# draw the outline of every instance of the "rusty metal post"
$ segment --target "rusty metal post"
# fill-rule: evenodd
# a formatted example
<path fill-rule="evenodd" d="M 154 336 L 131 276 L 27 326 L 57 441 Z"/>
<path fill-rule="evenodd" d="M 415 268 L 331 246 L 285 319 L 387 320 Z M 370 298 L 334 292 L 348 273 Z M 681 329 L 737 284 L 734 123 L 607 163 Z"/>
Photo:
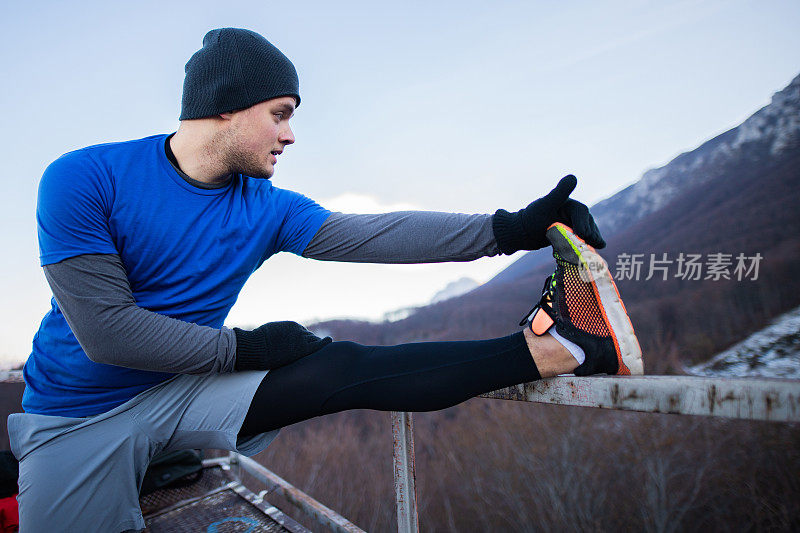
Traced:
<path fill-rule="evenodd" d="M 417 533 L 419 529 L 416 498 L 414 441 L 413 430 L 413 421 L 412 414 L 408 412 L 392 412 L 393 454 L 394 475 L 398 529 L 398 533 Z"/>

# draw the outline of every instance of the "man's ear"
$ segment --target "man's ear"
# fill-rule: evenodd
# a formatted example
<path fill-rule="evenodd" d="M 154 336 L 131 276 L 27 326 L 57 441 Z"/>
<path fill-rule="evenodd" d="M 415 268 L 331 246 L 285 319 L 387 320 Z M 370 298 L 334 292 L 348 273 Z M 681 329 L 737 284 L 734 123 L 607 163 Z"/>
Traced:
<path fill-rule="evenodd" d="M 218 116 L 225 120 L 229 120 L 232 118 L 233 114 L 232 112 L 227 112 L 229 113 L 222 113 Z"/>

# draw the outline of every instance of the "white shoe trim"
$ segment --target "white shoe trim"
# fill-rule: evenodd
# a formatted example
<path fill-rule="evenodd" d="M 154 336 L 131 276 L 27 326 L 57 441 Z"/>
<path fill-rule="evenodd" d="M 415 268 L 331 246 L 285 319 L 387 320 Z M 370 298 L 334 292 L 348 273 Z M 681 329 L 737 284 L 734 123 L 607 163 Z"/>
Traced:
<path fill-rule="evenodd" d="M 641 349 L 630 319 L 627 314 L 605 260 L 591 247 L 575 235 L 564 226 L 565 231 L 558 231 L 568 238 L 574 249 L 579 251 L 578 257 L 581 263 L 578 267 L 581 272 L 581 277 L 587 281 L 593 280 L 598 292 L 602 306 L 608 319 L 611 332 L 619 347 L 622 361 L 630 371 L 632 375 L 643 375 L 643 363 Z"/>

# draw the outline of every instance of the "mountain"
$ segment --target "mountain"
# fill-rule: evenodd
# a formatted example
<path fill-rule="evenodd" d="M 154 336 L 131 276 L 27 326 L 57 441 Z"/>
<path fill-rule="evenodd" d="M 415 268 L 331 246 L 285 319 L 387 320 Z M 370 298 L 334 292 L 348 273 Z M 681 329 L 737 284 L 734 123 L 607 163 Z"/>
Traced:
<path fill-rule="evenodd" d="M 703 185 L 728 176 L 728 168 L 731 162 L 737 160 L 763 161 L 775 158 L 800 146 L 800 74 L 787 87 L 773 96 L 769 104 L 755 113 L 738 126 L 704 143 L 698 148 L 680 155 L 663 167 L 646 171 L 640 180 L 612 197 L 598 203 L 592 209 L 602 228 L 610 234 L 615 234 L 632 221 L 637 220 L 664 207 L 689 188 Z"/>
<path fill-rule="evenodd" d="M 638 256 L 643 262 L 640 279 L 618 279 L 618 285 L 645 352 L 646 370 L 651 373 L 680 372 L 688 365 L 700 363 L 768 324 L 771 319 L 800 305 L 800 278 L 797 266 L 800 256 L 800 75 L 766 105 L 740 125 L 679 156 L 661 168 L 650 170 L 636 183 L 591 208 L 609 246 L 601 252 L 617 275 L 623 259 Z M 405 319 L 383 325 L 334 320 L 323 324 L 335 337 L 373 344 L 392 344 L 406 341 L 472 339 L 505 335 L 515 330 L 517 322 L 539 297 L 542 281 L 554 268 L 548 250 L 528 253 L 494 278 L 466 295 L 417 309 Z M 698 279 L 677 278 L 680 255 L 695 254 L 701 258 L 702 276 Z M 760 258 L 758 275 L 736 279 L 736 257 Z M 713 258 L 728 260 L 727 279 L 707 277 Z M 666 280 L 659 272 L 647 280 L 651 259 L 668 259 Z"/>
<path fill-rule="evenodd" d="M 436 292 L 429 302 L 431 304 L 440 302 L 466 294 L 480 285 L 477 281 L 467 277 L 463 277 L 455 281 L 449 283 L 442 289 Z M 383 314 L 382 318 L 383 322 L 395 322 L 406 318 L 418 310 L 420 306 L 410 306 L 389 311 Z"/>
<path fill-rule="evenodd" d="M 455 281 L 449 283 L 432 297 L 431 303 L 436 303 L 450 299 L 467 293 L 474 289 L 480 285 L 477 281 L 467 277 L 463 277 Z"/>
<path fill-rule="evenodd" d="M 730 176 L 730 169 L 739 161 L 751 162 L 770 161 L 797 150 L 800 145 L 800 74 L 788 86 L 773 96 L 769 104 L 755 113 L 738 126 L 721 134 L 689 152 L 681 154 L 664 166 L 646 171 L 638 181 L 611 197 L 592 206 L 591 210 L 606 239 L 612 237 L 633 223 L 665 207 L 686 191 Z M 545 252 L 531 252 L 515 262 L 489 282 L 506 282 L 520 277 L 542 262 L 549 262 L 549 254 Z"/>

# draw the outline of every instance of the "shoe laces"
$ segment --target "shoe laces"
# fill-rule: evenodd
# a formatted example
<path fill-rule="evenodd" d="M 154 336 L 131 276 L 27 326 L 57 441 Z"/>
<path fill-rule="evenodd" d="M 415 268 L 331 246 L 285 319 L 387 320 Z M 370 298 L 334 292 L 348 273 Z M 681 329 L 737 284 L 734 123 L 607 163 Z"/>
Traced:
<path fill-rule="evenodd" d="M 555 297 L 556 282 L 555 273 L 554 271 L 550 276 L 547 277 L 544 283 L 540 299 L 534 307 L 529 312 L 525 314 L 521 321 L 519 322 L 519 326 L 524 326 L 534 315 L 538 309 L 542 308 L 552 317 L 552 310 Z"/>

